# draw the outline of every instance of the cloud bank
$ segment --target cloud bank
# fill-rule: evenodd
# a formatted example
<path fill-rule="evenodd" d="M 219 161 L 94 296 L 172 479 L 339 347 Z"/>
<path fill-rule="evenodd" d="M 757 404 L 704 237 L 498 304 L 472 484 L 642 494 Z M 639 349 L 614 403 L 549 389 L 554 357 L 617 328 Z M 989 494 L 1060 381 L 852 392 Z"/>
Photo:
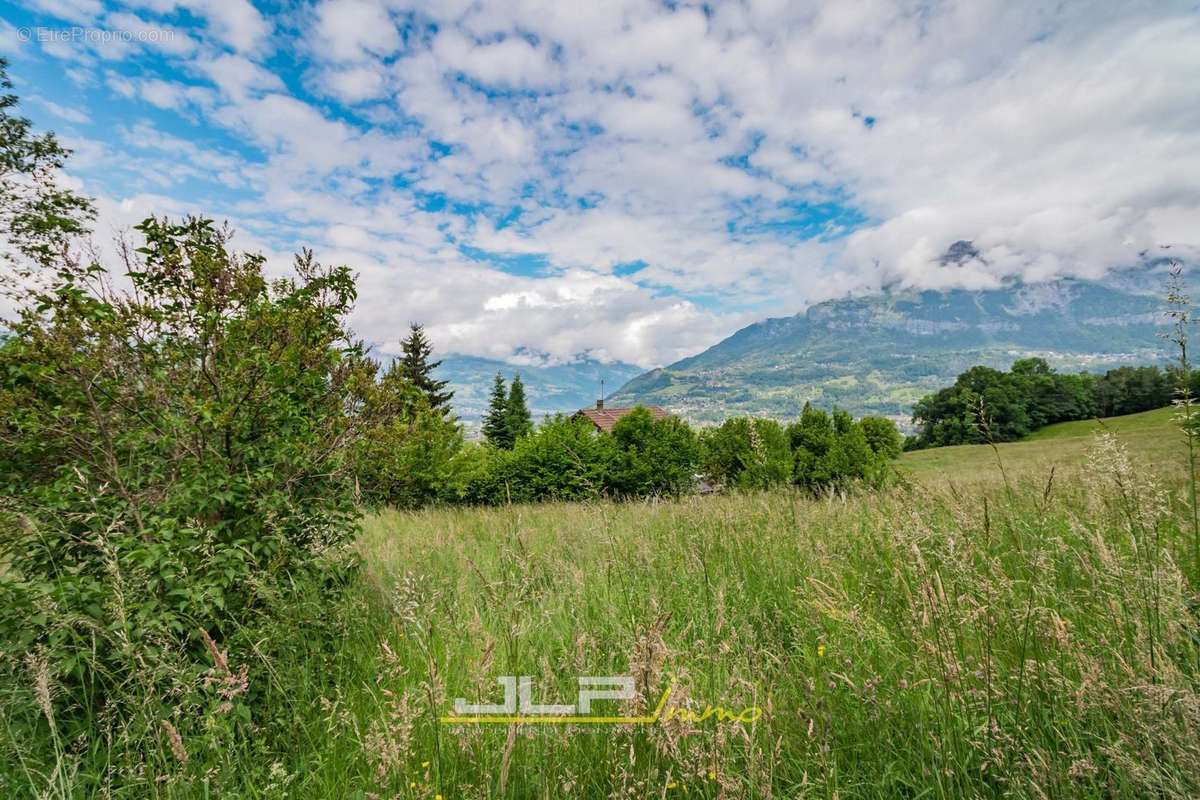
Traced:
<path fill-rule="evenodd" d="M 246 245 L 267 252 L 279 270 L 301 244 L 360 269 L 363 289 L 355 326 L 384 353 L 393 351 L 409 320 L 425 321 L 442 350 L 505 358 L 524 347 L 561 360 L 583 353 L 653 366 L 696 352 L 754 318 L 796 312 L 811 302 L 881 287 L 988 287 L 1015 278 L 1092 277 L 1169 252 L 1195 260 L 1200 244 L 1200 20 L 1194 6 L 1157 2 L 729 2 L 702 6 L 629 0 L 418 3 L 328 0 L 270 16 L 247 2 L 40 0 L 6 21 L 0 32 L 31 114 L 58 130 L 80 153 L 73 170 L 100 202 L 108 227 L 127 224 L 148 211 L 204 211 L 233 221 Z M 169 31 L 128 42 L 12 41 L 27 26 Z M 942 258 L 959 240 L 973 243 L 967 258 Z"/>

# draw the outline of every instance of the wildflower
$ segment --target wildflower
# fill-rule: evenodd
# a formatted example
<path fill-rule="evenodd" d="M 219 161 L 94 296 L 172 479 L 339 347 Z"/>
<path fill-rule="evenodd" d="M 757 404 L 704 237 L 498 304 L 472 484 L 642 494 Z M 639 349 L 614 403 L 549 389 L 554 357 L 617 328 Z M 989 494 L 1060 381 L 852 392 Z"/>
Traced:
<path fill-rule="evenodd" d="M 710 770 L 708 773 L 708 779 L 711 781 L 716 779 L 716 775 L 715 771 Z"/>
<path fill-rule="evenodd" d="M 207 648 L 217 671 L 222 674 L 229 674 L 229 669 L 226 652 L 220 651 L 210 634 L 203 628 L 198 628 L 200 636 Z"/>
<path fill-rule="evenodd" d="M 818 657 L 824 657 L 826 650 L 825 644 L 818 644 L 816 652 Z"/>
<path fill-rule="evenodd" d="M 670 781 L 672 782 L 667 783 L 666 788 L 669 789 L 673 789 L 677 788 L 678 784 L 678 783 L 674 781 Z"/>
<path fill-rule="evenodd" d="M 173 754 L 177 761 L 181 764 L 187 764 L 189 759 L 188 753 L 185 748 L 180 735 L 177 730 L 169 720 L 162 720 L 161 724 L 167 735 L 168 741 Z"/>
<path fill-rule="evenodd" d="M 430 765 L 430 761 L 426 760 L 426 761 L 421 762 L 421 767 L 424 768 L 428 768 Z"/>
<path fill-rule="evenodd" d="M 50 724 L 54 724 L 53 706 L 51 698 L 50 671 L 47 659 L 29 655 L 26 660 L 34 674 L 34 693 L 39 707 Z"/>

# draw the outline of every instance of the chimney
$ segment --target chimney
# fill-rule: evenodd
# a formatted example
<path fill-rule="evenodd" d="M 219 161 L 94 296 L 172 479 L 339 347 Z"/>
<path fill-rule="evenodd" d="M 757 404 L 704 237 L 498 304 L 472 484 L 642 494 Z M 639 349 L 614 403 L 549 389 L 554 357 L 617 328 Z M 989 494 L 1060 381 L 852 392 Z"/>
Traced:
<path fill-rule="evenodd" d="M 599 398 L 596 403 L 596 410 L 603 410 L 604 406 L 604 402 L 603 398 Z"/>

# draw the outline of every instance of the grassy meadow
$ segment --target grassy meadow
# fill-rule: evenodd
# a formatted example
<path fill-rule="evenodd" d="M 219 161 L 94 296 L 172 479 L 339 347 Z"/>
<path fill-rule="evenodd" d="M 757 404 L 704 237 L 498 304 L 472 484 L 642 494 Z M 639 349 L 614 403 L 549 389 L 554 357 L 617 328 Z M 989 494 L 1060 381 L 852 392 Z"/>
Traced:
<path fill-rule="evenodd" d="M 933 448 L 905 453 L 898 463 L 901 473 L 921 481 L 967 482 L 978 479 L 989 481 L 1002 478 L 1001 467 L 1015 475 L 1047 476 L 1052 466 L 1059 475 L 1065 472 L 1077 473 L 1087 465 L 1087 454 L 1098 433 L 1108 432 L 1116 435 L 1135 460 L 1166 474 L 1186 473 L 1187 456 L 1173 408 L 1168 407 L 1126 416 L 1059 423 L 1039 429 L 1021 441 L 997 444 L 995 449 L 988 446 L 966 445 Z"/>
<path fill-rule="evenodd" d="M 358 545 L 365 571 L 331 621 L 297 608 L 291 656 L 264 663 L 251 652 L 228 654 L 230 672 L 249 664 L 251 691 L 262 692 L 277 714 L 241 747 L 220 736 L 179 742 L 149 738 L 143 762 L 120 766 L 147 797 L 436 798 L 731 798 L 1194 797 L 1200 795 L 1200 634 L 1195 603 L 1197 576 L 1182 473 L 1174 466 L 1179 434 L 1158 412 L 1109 426 L 1111 436 L 1054 436 L 999 449 L 1009 480 L 965 488 L 943 479 L 906 481 L 883 492 L 813 499 L 791 491 L 684 498 L 676 502 L 569 504 L 381 513 L 367 518 Z M 670 687 L 666 709 L 693 709 L 695 719 L 667 713 L 652 725 L 465 725 L 440 722 L 458 696 L 473 702 L 500 702 L 500 675 L 531 675 L 534 702 L 574 703 L 577 675 L 632 675 L 639 696 L 608 713 L 647 714 Z M 20 796 L 56 775 L 62 790 L 42 796 L 105 796 L 105 777 L 91 771 L 104 753 L 63 748 L 58 764 L 38 764 L 28 743 L 7 739 L 0 796 Z M 1072 467 L 1050 480 L 1020 448 L 1055 457 L 1071 452 Z M 984 446 L 956 458 L 978 470 L 996 470 L 994 452 Z M 752 723 L 702 716 L 708 706 L 762 712 Z M 906 456 L 904 464 L 918 476 L 933 452 Z M 304 636 L 314 623 L 329 627 L 335 637 Z"/>

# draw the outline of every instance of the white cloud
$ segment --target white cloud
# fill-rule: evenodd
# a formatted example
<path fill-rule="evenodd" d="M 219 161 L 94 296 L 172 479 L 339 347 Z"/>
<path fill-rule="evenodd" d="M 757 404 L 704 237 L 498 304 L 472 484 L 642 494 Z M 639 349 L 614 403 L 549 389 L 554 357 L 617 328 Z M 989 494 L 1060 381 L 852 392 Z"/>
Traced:
<path fill-rule="evenodd" d="M 355 61 L 374 56 L 387 56 L 395 52 L 401 46 L 401 38 L 386 6 L 371 0 L 326 0 L 318 5 L 315 12 L 316 19 L 315 30 L 318 39 L 312 46 L 324 57 L 337 61 Z"/>
<path fill-rule="evenodd" d="M 106 77 L 107 85 L 118 95 L 125 98 L 140 98 L 156 108 L 179 111 L 186 111 L 194 108 L 209 109 L 216 100 L 214 91 L 206 87 L 169 81 L 158 78 L 130 78 L 114 73 L 108 73 Z"/>
<path fill-rule="evenodd" d="M 90 118 L 88 114 L 79 109 L 65 106 L 37 96 L 29 98 L 55 116 L 68 122 L 79 124 L 85 124 L 89 122 Z"/>
<path fill-rule="evenodd" d="M 459 0 L 437 4 L 332 0 L 268 21 L 245 2 L 191 4 L 211 35 L 190 31 L 193 51 L 164 52 L 172 70 L 107 76 L 111 90 L 235 137 L 254 157 L 196 147 L 141 130 L 143 159 L 171 152 L 244 192 L 230 208 L 239 227 L 280 254 L 303 243 L 361 268 L 363 287 L 357 321 L 366 337 L 387 344 L 409 319 L 424 318 L 442 347 L 501 357 L 524 345 L 562 359 L 582 350 L 650 364 L 696 351 L 753 317 L 798 311 L 807 303 L 889 283 L 923 287 L 990 286 L 1014 277 L 1097 276 L 1168 243 L 1175 253 L 1200 259 L 1200 82 L 1200 17 L 1167 4 L 882 0 L 857 3 L 794 3 L 771 0 L 670 7 L 654 0 L 547 3 L 541 0 Z M 463 254 L 481 252 L 546 263 L 544 275 L 516 275 Z M 137 24 L 162 25 L 175 0 L 143 0 Z M 938 258 L 958 239 L 972 240 L 981 258 L 944 266 Z M 266 63 L 268 45 L 290 46 L 298 75 L 280 72 L 287 58 Z M 444 194 L 446 205 L 422 211 L 421 197 Z M 319 99 L 291 92 L 296 75 Z M 127 192 L 141 201 L 159 196 L 138 186 Z M 186 83 L 189 74 L 213 82 L 215 89 Z M 100 14 L 86 3 L 61 14 Z M 614 272 L 634 263 L 645 265 L 632 276 Z"/>
<path fill-rule="evenodd" d="M 63 20 L 74 23 L 84 23 L 94 20 L 103 10 L 102 3 L 97 0 L 33 0 L 28 4 L 33 8 Z"/>
<path fill-rule="evenodd" d="M 325 71 L 318 76 L 318 82 L 329 95 L 347 104 L 354 105 L 384 96 L 386 88 L 386 80 L 383 72 L 370 66 L 356 66 L 347 68 L 336 68 Z"/>
<path fill-rule="evenodd" d="M 262 91 L 283 89 L 283 83 L 277 76 L 268 70 L 240 55 L 224 54 L 218 56 L 201 60 L 193 66 L 214 83 L 222 93 L 235 100 L 241 100 L 249 94 Z"/>
<path fill-rule="evenodd" d="M 272 30 L 272 26 L 248 0 L 185 0 L 179 4 L 204 18 L 215 35 L 222 41 L 236 50 L 244 52 L 258 49 Z"/>
<path fill-rule="evenodd" d="M 181 9 L 205 21 L 208 31 L 222 44 L 239 52 L 252 53 L 261 51 L 273 30 L 273 25 L 247 0 L 126 0 L 126 5 L 158 14 L 172 14 Z"/>
<path fill-rule="evenodd" d="M 501 87 L 545 87 L 554 83 L 553 68 L 543 48 L 538 48 L 518 36 L 508 36 L 497 42 L 480 43 L 453 29 L 446 29 L 439 33 L 432 46 L 433 53 L 445 70 L 464 73 L 469 77 L 484 84 Z"/>
<path fill-rule="evenodd" d="M 23 41 L 18 29 L 4 20 L 0 19 L 0 54 L 12 56 L 19 54 L 23 47 L 27 46 Z"/>
<path fill-rule="evenodd" d="M 108 32 L 126 37 L 148 49 L 157 49 L 171 56 L 179 57 L 188 56 L 195 52 L 198 46 L 196 40 L 177 27 L 150 23 L 136 14 L 121 12 L 106 15 L 104 19 L 104 28 Z"/>

